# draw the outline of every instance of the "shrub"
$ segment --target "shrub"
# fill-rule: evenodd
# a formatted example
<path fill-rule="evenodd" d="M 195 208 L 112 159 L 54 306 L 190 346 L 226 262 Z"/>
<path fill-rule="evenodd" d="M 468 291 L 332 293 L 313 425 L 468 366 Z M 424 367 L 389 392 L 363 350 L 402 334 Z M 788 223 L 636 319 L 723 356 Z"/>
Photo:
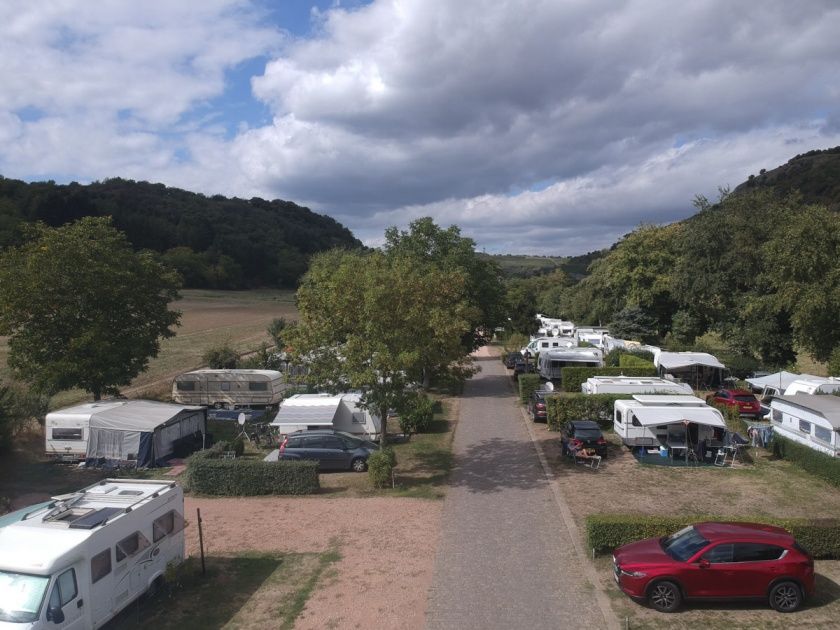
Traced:
<path fill-rule="evenodd" d="M 369 478 L 373 486 L 377 488 L 383 488 L 392 486 L 393 475 L 393 471 L 396 466 L 396 456 L 393 449 L 386 448 L 371 454 L 368 459 L 368 472 Z"/>
<path fill-rule="evenodd" d="M 218 459 L 218 454 L 209 449 L 193 455 L 187 459 L 187 468 L 185 474 L 186 484 L 190 491 L 201 494 L 228 496 L 247 496 L 281 494 L 300 495 L 313 493 L 319 489 L 318 466 L 317 462 L 288 460 L 275 462 L 247 459 Z"/>
<path fill-rule="evenodd" d="M 208 365 L 211 369 L 236 369 L 239 359 L 238 355 L 227 342 L 221 345 L 212 347 L 207 350 L 202 357 L 203 362 Z"/>
<path fill-rule="evenodd" d="M 559 432 L 570 421 L 583 419 L 597 422 L 602 429 L 611 429 L 613 425 L 613 414 L 615 400 L 632 398 L 632 394 L 579 394 L 570 394 L 546 396 L 547 423 L 550 430 Z"/>
<path fill-rule="evenodd" d="M 834 458 L 828 455 L 814 450 L 804 445 L 782 437 L 777 434 L 773 436 L 772 447 L 773 454 L 777 457 L 787 460 L 814 475 L 823 479 L 833 485 L 840 486 L 840 459 Z"/>
<path fill-rule="evenodd" d="M 399 424 L 402 432 L 408 435 L 415 433 L 422 433 L 428 431 L 432 424 L 434 416 L 434 410 L 435 402 L 426 395 L 421 394 L 411 397 L 405 409 L 399 414 Z"/>
<path fill-rule="evenodd" d="M 243 457 L 245 449 L 245 444 L 244 439 L 241 435 L 233 440 L 230 451 L 232 449 L 237 457 Z"/>
<path fill-rule="evenodd" d="M 506 353 L 519 352 L 529 341 L 529 336 L 515 332 L 508 335 L 503 344 L 503 348 Z"/>
<path fill-rule="evenodd" d="M 582 384 L 589 378 L 595 376 L 617 376 L 621 375 L 628 376 L 649 377 L 657 375 L 656 370 L 653 366 L 648 367 L 565 367 L 561 369 L 561 378 L 563 390 L 569 392 L 580 392 Z"/>
<path fill-rule="evenodd" d="M 690 524 L 706 521 L 720 521 L 760 523 L 779 526 L 784 528 L 794 535 L 798 542 L 817 558 L 826 559 L 840 559 L 840 519 L 779 519 L 754 516 L 747 516 L 734 518 L 703 515 L 655 516 L 631 514 L 597 514 L 586 517 L 586 527 L 587 545 L 598 553 L 610 553 L 619 546 L 641 539 L 669 535 Z"/>
<path fill-rule="evenodd" d="M 740 415 L 739 409 L 735 406 L 730 406 L 719 403 L 713 403 L 712 406 L 719 410 L 722 414 L 728 430 L 734 432 L 740 433 L 742 436 L 746 437 L 749 426 Z"/>
<path fill-rule="evenodd" d="M 634 354 L 623 353 L 619 357 L 619 367 L 626 368 L 624 367 L 631 368 L 637 367 L 646 368 L 656 368 L 650 359 Z"/>
<path fill-rule="evenodd" d="M 830 376 L 840 376 L 840 346 L 839 346 L 833 350 L 829 358 L 828 363 L 828 371 Z"/>
<path fill-rule="evenodd" d="M 520 374 L 517 380 L 518 380 L 519 394 L 521 402 L 526 403 L 528 402 L 533 392 L 540 388 L 541 382 L 540 376 L 535 374 Z"/>

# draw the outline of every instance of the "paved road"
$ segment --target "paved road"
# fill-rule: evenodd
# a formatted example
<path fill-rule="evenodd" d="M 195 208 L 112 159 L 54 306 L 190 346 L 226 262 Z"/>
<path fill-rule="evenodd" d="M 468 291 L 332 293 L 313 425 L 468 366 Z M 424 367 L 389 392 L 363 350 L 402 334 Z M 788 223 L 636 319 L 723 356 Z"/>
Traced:
<path fill-rule="evenodd" d="M 444 505 L 441 537 L 428 604 L 427 626 L 430 630 L 513 629 L 603 628 L 606 624 L 577 556 L 513 396 L 509 381 L 501 362 L 496 357 L 477 360 L 481 370 L 466 386 L 454 441 L 455 467 Z"/>

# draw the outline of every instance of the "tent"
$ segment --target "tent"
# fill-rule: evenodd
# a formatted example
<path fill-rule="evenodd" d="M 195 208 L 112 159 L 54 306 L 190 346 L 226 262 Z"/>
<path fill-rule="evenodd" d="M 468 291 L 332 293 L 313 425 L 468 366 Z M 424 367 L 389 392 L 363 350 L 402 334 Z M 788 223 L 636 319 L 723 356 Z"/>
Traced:
<path fill-rule="evenodd" d="M 761 377 L 746 379 L 746 381 L 754 390 L 763 391 L 765 387 L 771 387 L 777 389 L 779 393 L 783 393 L 788 386 L 795 380 L 809 376 L 792 373 L 786 371 L 783 371 Z"/>
<path fill-rule="evenodd" d="M 654 355 L 654 363 L 661 377 L 667 374 L 679 378 L 689 383 L 695 389 L 710 389 L 718 386 L 722 383 L 725 366 L 717 358 L 710 354 L 698 352 L 672 352 L 660 351 Z"/>

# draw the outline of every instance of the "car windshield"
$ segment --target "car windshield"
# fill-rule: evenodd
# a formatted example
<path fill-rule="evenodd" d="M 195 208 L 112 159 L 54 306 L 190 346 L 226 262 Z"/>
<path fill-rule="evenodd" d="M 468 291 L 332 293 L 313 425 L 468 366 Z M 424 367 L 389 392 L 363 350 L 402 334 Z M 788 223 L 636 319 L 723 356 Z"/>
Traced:
<path fill-rule="evenodd" d="M 49 577 L 37 576 L 0 571 L 0 621 L 21 623 L 32 622 L 36 620 L 49 582 Z"/>
<path fill-rule="evenodd" d="M 602 437 L 600 429 L 589 428 L 581 429 L 580 428 L 575 430 L 575 437 L 582 439 L 597 439 Z"/>
<path fill-rule="evenodd" d="M 662 539 L 661 544 L 664 551 L 674 559 L 683 562 L 687 560 L 700 550 L 708 545 L 709 541 L 699 534 L 693 526 L 689 526 L 672 535 Z"/>

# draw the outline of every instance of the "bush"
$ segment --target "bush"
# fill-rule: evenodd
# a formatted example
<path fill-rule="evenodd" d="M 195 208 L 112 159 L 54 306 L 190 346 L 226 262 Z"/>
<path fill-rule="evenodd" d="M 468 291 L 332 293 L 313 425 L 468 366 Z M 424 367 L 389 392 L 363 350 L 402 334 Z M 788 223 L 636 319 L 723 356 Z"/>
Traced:
<path fill-rule="evenodd" d="M 655 368 L 653 362 L 644 357 L 634 354 L 623 353 L 619 357 L 619 367 L 626 368 L 633 368 L 637 367 L 644 368 Z"/>
<path fill-rule="evenodd" d="M 529 400 L 533 392 L 539 389 L 541 384 L 541 379 L 539 375 L 533 374 L 520 374 L 518 378 L 519 395 L 522 403 L 527 403 Z"/>
<path fill-rule="evenodd" d="M 240 436 L 233 440 L 230 450 L 233 450 L 236 456 L 237 457 L 241 457 L 244 455 L 245 447 L 244 437 Z"/>
<path fill-rule="evenodd" d="M 581 392 L 581 385 L 589 378 L 595 376 L 628 376 L 649 377 L 657 375 L 656 370 L 653 366 L 648 367 L 565 367 L 561 369 L 561 378 L 563 390 L 569 392 Z"/>
<path fill-rule="evenodd" d="M 236 369 L 239 359 L 238 355 L 227 342 L 221 345 L 212 347 L 207 350 L 202 357 L 203 362 L 208 365 L 211 369 Z"/>
<path fill-rule="evenodd" d="M 435 401 L 422 394 L 411 397 L 405 409 L 400 412 L 399 419 L 399 424 L 402 432 L 408 435 L 416 433 L 422 433 L 428 431 L 433 422 Z"/>
<path fill-rule="evenodd" d="M 377 488 L 392 487 L 393 471 L 397 464 L 396 457 L 393 449 L 387 448 L 371 454 L 368 459 L 368 472 L 369 478 L 373 486 Z"/>
<path fill-rule="evenodd" d="M 829 358 L 828 363 L 828 372 L 830 376 L 840 376 L 840 347 L 836 347 L 832 352 Z"/>
<path fill-rule="evenodd" d="M 791 462 L 813 475 L 821 478 L 833 485 L 840 486 L 840 459 L 832 457 L 803 445 L 775 434 L 772 443 L 772 451 L 775 456 Z"/>
<path fill-rule="evenodd" d="M 318 467 L 317 462 L 288 460 L 275 462 L 247 459 L 218 459 L 219 453 L 211 449 L 191 455 L 187 460 L 187 468 L 185 474 L 186 485 L 192 493 L 227 496 L 248 496 L 282 494 L 299 495 L 315 493 L 319 488 Z"/>
<path fill-rule="evenodd" d="M 611 429 L 613 425 L 613 416 L 614 404 L 616 400 L 632 398 L 632 394 L 571 394 L 546 396 L 547 423 L 550 430 L 559 431 L 570 421 L 583 419 L 597 422 L 602 429 Z"/>
<path fill-rule="evenodd" d="M 719 403 L 713 403 L 712 406 L 719 410 L 723 417 L 729 431 L 739 433 L 746 438 L 749 426 L 740 415 L 740 412 L 736 406 L 730 406 Z"/>
<path fill-rule="evenodd" d="M 779 519 L 754 516 L 732 518 L 703 515 L 652 516 L 629 514 L 596 514 L 586 517 L 586 529 L 587 545 L 598 553 L 610 553 L 620 546 L 641 539 L 669 535 L 688 525 L 705 521 L 720 521 L 760 523 L 779 526 L 789 531 L 814 557 L 822 559 L 840 559 L 840 519 Z"/>
<path fill-rule="evenodd" d="M 523 334 L 514 332 L 507 336 L 503 344 L 503 348 L 506 354 L 507 353 L 519 352 L 523 347 L 527 345 L 529 341 L 529 337 Z M 502 357 L 504 359 L 504 352 Z"/>

